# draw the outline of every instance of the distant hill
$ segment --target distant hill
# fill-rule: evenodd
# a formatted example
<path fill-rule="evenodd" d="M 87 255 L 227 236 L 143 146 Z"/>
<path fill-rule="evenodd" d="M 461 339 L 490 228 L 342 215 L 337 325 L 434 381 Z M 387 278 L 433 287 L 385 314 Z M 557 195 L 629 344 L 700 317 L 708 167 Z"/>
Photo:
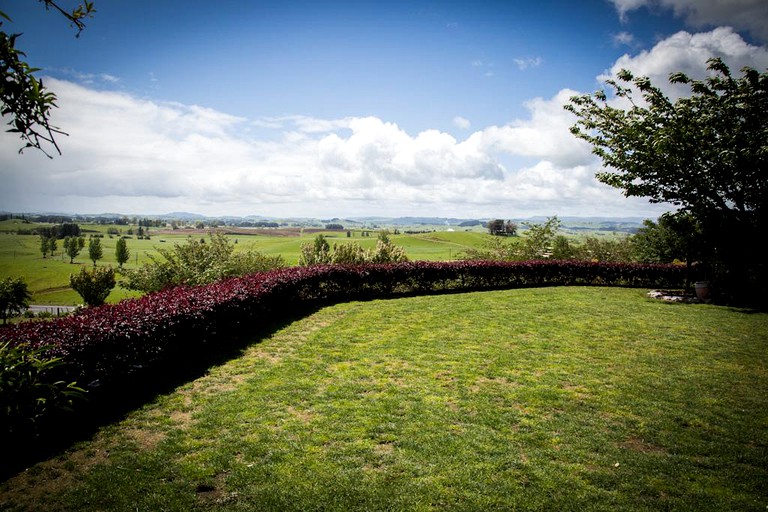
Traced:
<path fill-rule="evenodd" d="M 485 226 L 490 218 L 423 217 L 419 216 L 390 217 L 374 216 L 348 217 L 344 218 L 276 217 L 261 215 L 233 216 L 209 216 L 188 212 L 178 211 L 164 214 L 133 214 L 129 215 L 117 213 L 85 214 L 63 214 L 75 220 L 86 221 L 99 218 L 142 218 L 159 219 L 167 221 L 196 222 L 217 221 L 222 224 L 237 225 L 246 222 L 276 222 L 281 225 L 312 226 L 322 226 L 331 222 L 341 224 L 347 227 L 375 228 L 380 227 L 428 227 L 437 228 L 450 226 L 463 228 Z M 635 232 L 643 226 L 644 217 L 596 217 L 558 216 L 562 227 L 570 230 Z M 524 223 L 536 223 L 545 222 L 548 217 L 542 216 L 534 216 L 526 218 L 504 218 L 519 224 L 521 229 L 525 230 Z M 42 215 L 50 215 L 50 212 L 23 212 L 27 216 Z"/>

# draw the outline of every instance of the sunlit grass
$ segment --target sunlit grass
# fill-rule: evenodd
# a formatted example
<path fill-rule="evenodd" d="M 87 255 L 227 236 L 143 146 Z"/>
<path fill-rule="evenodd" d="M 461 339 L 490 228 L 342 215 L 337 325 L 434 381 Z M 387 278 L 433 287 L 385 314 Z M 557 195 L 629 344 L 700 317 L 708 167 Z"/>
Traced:
<path fill-rule="evenodd" d="M 126 420 L 103 429 L 95 439 L 8 482 L 0 489 L 0 507 L 36 510 L 763 510 L 768 506 L 768 315 L 705 305 L 668 304 L 646 298 L 641 290 L 590 288 L 550 288 L 424 297 L 335 305 L 287 326 L 248 348 L 244 354 L 133 413 Z"/>

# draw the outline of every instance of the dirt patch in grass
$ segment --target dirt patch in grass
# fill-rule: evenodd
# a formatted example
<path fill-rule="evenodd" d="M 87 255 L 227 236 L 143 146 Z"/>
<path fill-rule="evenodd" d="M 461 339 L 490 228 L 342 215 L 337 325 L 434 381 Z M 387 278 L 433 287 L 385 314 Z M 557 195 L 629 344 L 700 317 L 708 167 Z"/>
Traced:
<path fill-rule="evenodd" d="M 203 504 L 208 505 L 223 505 L 235 501 L 238 497 L 238 492 L 227 492 L 225 484 L 226 473 L 223 472 L 216 475 L 211 483 L 201 483 L 197 485 L 195 489 L 197 500 Z"/>
<path fill-rule="evenodd" d="M 298 409 L 292 406 L 288 406 L 287 411 L 290 416 L 291 417 L 296 419 L 303 423 L 308 423 L 314 419 L 315 415 L 312 411 L 302 409 Z"/>
<path fill-rule="evenodd" d="M 133 440 L 141 450 L 151 450 L 157 447 L 167 437 L 165 433 L 157 430 L 140 428 L 130 428 L 125 431 L 126 436 Z"/>
<path fill-rule="evenodd" d="M 666 454 L 667 452 L 662 448 L 637 437 L 631 437 L 618 445 L 622 448 L 630 451 L 644 453 L 651 453 Z"/>
<path fill-rule="evenodd" d="M 169 416 L 170 420 L 174 423 L 175 427 L 184 430 L 188 429 L 192 423 L 192 413 L 187 411 L 174 411 Z"/>

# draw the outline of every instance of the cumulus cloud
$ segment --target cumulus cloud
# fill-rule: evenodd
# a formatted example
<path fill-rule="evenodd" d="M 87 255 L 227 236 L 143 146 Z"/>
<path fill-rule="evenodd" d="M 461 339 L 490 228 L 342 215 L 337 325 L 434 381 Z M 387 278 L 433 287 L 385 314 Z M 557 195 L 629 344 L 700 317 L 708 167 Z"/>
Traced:
<path fill-rule="evenodd" d="M 565 168 L 582 165 L 591 158 L 589 147 L 582 141 L 573 137 L 569 130 L 575 119 L 562 107 L 578 92 L 564 88 L 551 99 L 538 98 L 528 101 L 525 105 L 530 115 L 529 119 L 515 120 L 504 126 L 492 126 L 473 135 L 481 138 L 485 147 L 490 151 L 500 151 L 514 155 L 547 160 Z"/>
<path fill-rule="evenodd" d="M 625 20 L 631 11 L 644 7 L 660 7 L 672 9 L 675 15 L 684 19 L 692 26 L 698 28 L 728 25 L 740 30 L 745 30 L 764 41 L 768 41 L 768 3 L 764 0 L 611 0 L 615 6 L 621 18 Z"/>
<path fill-rule="evenodd" d="M 747 66 L 760 70 L 768 69 L 768 48 L 749 44 L 730 27 L 721 27 L 708 32 L 692 34 L 684 31 L 679 32 L 660 42 L 651 49 L 632 55 L 626 54 L 617 60 L 605 74 L 598 77 L 600 81 L 613 77 L 622 69 L 628 69 L 638 76 L 648 76 L 652 82 L 673 98 L 689 93 L 689 88 L 679 85 L 673 86 L 668 83 L 669 73 L 680 71 L 695 79 L 703 79 L 706 75 L 707 60 L 712 57 L 720 57 L 736 74 L 742 67 Z"/>
<path fill-rule="evenodd" d="M 69 82 L 51 79 L 47 82 L 60 98 L 54 121 L 71 134 L 59 140 L 65 155 L 50 160 L 31 150 L 21 158 L 14 154 L 21 142 L 10 134 L 0 134 L 0 203 L 5 209 L 83 212 L 160 213 L 181 209 L 214 215 L 231 214 L 300 215 L 408 214 L 466 216 L 519 215 L 633 214 L 647 216 L 655 209 L 642 200 L 626 200 L 620 192 L 595 182 L 594 175 L 599 165 L 583 142 L 572 137 L 567 129 L 574 120 L 561 107 L 575 91 L 564 90 L 551 98 L 537 98 L 527 102 L 528 117 L 500 126 L 488 126 L 460 139 L 433 128 L 413 135 L 394 123 L 374 117 L 319 119 L 306 116 L 287 116 L 253 121 L 198 106 L 148 101 L 121 93 L 98 91 Z M 248 134 L 253 126 L 272 135 L 256 138 Z"/>

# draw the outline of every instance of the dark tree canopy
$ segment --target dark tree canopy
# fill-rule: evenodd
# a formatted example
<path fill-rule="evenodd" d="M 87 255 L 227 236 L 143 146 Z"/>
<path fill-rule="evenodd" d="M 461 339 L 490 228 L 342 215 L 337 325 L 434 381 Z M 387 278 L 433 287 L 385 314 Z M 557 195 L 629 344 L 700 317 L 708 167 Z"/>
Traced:
<path fill-rule="evenodd" d="M 489 234 L 499 236 L 512 236 L 516 235 L 517 231 L 517 225 L 510 220 L 505 221 L 502 219 L 493 219 L 489 220 L 486 226 L 488 230 Z"/>
<path fill-rule="evenodd" d="M 61 153 L 54 136 L 66 133 L 49 124 L 51 109 L 57 106 L 55 94 L 45 88 L 43 81 L 33 76 L 38 69 L 30 66 L 25 60 L 26 54 L 15 46 L 20 33 L 6 33 L 3 29 L 3 23 L 12 22 L 11 18 L 4 12 L 0 10 L 0 115 L 11 117 L 7 124 L 10 126 L 9 132 L 18 133 L 25 145 L 18 152 L 31 147 L 41 150 L 50 157 L 43 147 L 45 143 L 52 145 L 59 154 Z M 95 11 L 92 2 L 85 1 L 70 11 L 64 9 L 52 0 L 39 0 L 47 9 L 57 11 L 65 17 L 77 31 L 77 37 L 85 27 L 84 20 L 92 16 Z"/>
<path fill-rule="evenodd" d="M 589 142 L 607 168 L 596 176 L 602 182 L 624 190 L 626 196 L 648 197 L 651 202 L 668 202 L 702 220 L 715 216 L 728 215 L 741 222 L 764 222 L 768 195 L 768 130 L 765 123 L 768 110 L 768 73 L 744 67 L 741 77 L 735 78 L 721 59 L 708 60 L 709 77 L 703 80 L 693 80 L 681 73 L 670 74 L 670 83 L 690 85 L 691 95 L 672 102 L 646 77 L 636 77 L 624 69 L 617 76 L 619 81 L 633 85 L 642 95 L 643 103 L 633 101 L 633 88 L 612 80 L 607 81 L 619 98 L 625 98 L 632 103 L 628 110 L 610 106 L 605 92 L 573 97 L 565 108 L 576 114 L 578 120 L 571 130 L 576 136 Z"/>

